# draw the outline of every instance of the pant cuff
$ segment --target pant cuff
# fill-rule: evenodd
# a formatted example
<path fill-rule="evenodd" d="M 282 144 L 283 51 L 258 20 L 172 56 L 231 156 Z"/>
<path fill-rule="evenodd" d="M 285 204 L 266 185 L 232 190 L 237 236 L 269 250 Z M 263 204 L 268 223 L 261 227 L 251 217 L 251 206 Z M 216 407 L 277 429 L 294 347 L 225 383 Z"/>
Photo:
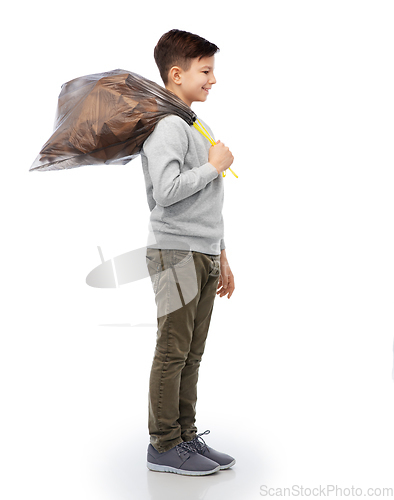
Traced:
<path fill-rule="evenodd" d="M 168 442 L 167 441 L 165 445 L 158 445 L 157 443 L 153 444 L 151 441 L 152 446 L 160 453 L 164 453 L 164 452 L 168 451 L 173 448 L 177 445 L 183 442 L 183 439 L 180 437 Z"/>

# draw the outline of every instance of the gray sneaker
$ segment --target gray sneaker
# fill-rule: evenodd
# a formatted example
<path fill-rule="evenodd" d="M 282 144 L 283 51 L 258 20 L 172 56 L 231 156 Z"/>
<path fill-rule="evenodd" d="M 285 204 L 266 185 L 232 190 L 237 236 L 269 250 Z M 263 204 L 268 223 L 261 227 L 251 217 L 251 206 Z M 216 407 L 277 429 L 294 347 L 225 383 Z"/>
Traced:
<path fill-rule="evenodd" d="M 212 448 L 207 446 L 204 440 L 201 436 L 211 432 L 207 430 L 204 432 L 196 435 L 196 436 L 193 440 L 186 442 L 202 456 L 203 456 L 212 460 L 216 462 L 220 465 L 220 470 L 231 468 L 237 461 L 231 456 L 221 452 L 219 452 Z"/>
<path fill-rule="evenodd" d="M 149 443 L 147 453 L 147 468 L 153 471 L 170 472 L 186 475 L 206 475 L 214 473 L 220 469 L 220 465 L 214 461 L 197 453 L 195 449 L 188 442 L 182 442 L 166 452 L 160 453 Z"/>

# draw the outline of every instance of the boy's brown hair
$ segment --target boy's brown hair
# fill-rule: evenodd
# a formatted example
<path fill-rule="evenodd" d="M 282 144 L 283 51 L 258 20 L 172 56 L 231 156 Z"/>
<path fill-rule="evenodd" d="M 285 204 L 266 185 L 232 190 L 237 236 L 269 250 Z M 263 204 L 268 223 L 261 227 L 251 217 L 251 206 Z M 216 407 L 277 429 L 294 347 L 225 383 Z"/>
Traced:
<path fill-rule="evenodd" d="M 184 31 L 173 29 L 163 35 L 158 42 L 154 50 L 154 57 L 164 84 L 167 85 L 168 81 L 168 74 L 171 67 L 178 66 L 186 72 L 190 68 L 192 59 L 197 58 L 210 57 L 220 50 L 216 45 L 197 35 Z"/>

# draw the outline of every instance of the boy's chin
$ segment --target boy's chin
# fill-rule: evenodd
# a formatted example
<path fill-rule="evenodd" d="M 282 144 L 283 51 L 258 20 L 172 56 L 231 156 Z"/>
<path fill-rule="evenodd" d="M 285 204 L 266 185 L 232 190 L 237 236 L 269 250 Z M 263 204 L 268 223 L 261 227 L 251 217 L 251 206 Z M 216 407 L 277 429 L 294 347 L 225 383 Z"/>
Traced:
<path fill-rule="evenodd" d="M 207 100 L 208 96 L 209 95 L 204 95 L 206 96 L 202 96 L 195 99 L 195 101 L 200 102 L 205 102 Z"/>
<path fill-rule="evenodd" d="M 200 95 L 193 98 L 192 103 L 193 104 L 195 102 L 205 102 L 207 100 L 208 96 L 209 95 L 201 95 L 200 97 Z"/>

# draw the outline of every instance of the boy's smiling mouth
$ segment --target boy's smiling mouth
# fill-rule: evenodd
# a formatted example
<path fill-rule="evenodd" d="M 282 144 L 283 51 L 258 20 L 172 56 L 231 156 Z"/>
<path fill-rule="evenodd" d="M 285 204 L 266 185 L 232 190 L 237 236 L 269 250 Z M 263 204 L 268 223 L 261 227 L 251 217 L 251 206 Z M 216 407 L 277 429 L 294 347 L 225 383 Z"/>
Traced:
<path fill-rule="evenodd" d="M 202 88 L 208 95 L 210 88 L 206 88 L 202 87 Z"/>

